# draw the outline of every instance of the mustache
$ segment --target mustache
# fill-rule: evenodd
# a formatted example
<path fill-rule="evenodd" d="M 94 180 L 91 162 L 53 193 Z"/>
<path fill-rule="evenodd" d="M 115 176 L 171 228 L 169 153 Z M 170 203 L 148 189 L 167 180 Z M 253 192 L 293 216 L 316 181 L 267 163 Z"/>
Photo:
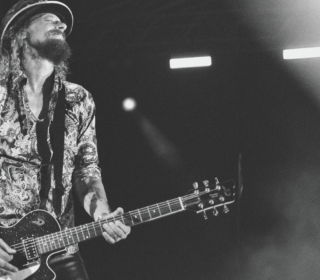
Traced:
<path fill-rule="evenodd" d="M 55 29 L 53 30 L 48 31 L 49 34 L 58 35 L 62 35 L 65 40 L 66 36 L 65 33 L 59 30 Z"/>

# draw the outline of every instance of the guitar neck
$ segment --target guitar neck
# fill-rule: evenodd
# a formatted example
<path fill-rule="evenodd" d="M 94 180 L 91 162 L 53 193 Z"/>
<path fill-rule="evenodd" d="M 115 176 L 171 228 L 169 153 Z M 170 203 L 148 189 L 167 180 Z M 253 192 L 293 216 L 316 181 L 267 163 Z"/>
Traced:
<path fill-rule="evenodd" d="M 114 222 L 118 220 L 128 226 L 133 226 L 174 214 L 179 212 L 185 210 L 182 201 L 184 199 L 179 197 L 175 199 L 153 205 L 128 212 L 118 216 L 86 224 L 62 231 L 36 238 L 36 243 L 40 254 L 42 254 L 57 250 L 68 246 L 77 243 L 97 237 L 102 235 L 103 229 L 102 225 L 107 222 Z"/>

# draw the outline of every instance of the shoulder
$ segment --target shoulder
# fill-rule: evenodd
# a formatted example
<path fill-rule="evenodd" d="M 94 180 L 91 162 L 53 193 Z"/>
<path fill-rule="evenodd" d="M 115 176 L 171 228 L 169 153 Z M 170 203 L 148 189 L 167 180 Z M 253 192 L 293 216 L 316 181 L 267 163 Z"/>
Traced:
<path fill-rule="evenodd" d="M 93 98 L 89 91 L 80 85 L 66 81 L 63 81 L 64 87 L 65 85 L 66 94 L 66 98 L 67 102 L 73 103 L 86 102 L 93 103 Z"/>

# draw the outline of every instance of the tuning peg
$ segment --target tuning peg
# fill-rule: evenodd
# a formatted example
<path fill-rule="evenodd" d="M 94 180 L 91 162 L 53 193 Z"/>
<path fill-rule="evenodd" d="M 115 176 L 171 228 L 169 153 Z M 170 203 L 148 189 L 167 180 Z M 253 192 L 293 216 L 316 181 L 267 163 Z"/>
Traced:
<path fill-rule="evenodd" d="M 203 183 L 205 187 L 208 187 L 209 185 L 209 181 L 208 180 L 204 180 Z"/>
<path fill-rule="evenodd" d="M 194 189 L 198 189 L 198 184 L 199 183 L 195 182 L 193 184 Z"/>
<path fill-rule="evenodd" d="M 208 218 L 206 212 L 207 211 L 203 211 L 203 215 L 205 220 L 209 219 Z"/>
<path fill-rule="evenodd" d="M 216 190 L 220 191 L 221 189 L 221 188 L 218 178 L 215 178 Z"/>
<path fill-rule="evenodd" d="M 223 211 L 224 213 L 228 213 L 229 211 L 228 207 L 225 205 L 223 207 Z"/>
<path fill-rule="evenodd" d="M 213 214 L 214 216 L 218 216 L 219 213 L 217 209 L 215 208 L 213 208 Z"/>
<path fill-rule="evenodd" d="M 203 203 L 199 203 L 198 206 L 199 208 L 203 209 L 204 207 Z M 203 213 L 204 219 L 207 219 L 207 216 L 205 210 L 203 210 Z"/>

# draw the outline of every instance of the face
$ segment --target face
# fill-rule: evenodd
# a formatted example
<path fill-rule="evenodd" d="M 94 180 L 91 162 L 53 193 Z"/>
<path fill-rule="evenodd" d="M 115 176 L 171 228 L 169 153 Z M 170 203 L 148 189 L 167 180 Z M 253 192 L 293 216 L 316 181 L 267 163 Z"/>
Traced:
<path fill-rule="evenodd" d="M 38 57 L 50 61 L 56 65 L 65 60 L 69 58 L 71 55 L 70 47 L 65 40 L 65 36 L 66 24 L 62 23 L 58 17 L 53 14 L 48 13 L 42 15 L 31 22 L 29 26 L 25 32 L 25 39 L 30 48 L 37 52 L 33 52 L 33 57 Z"/>
<path fill-rule="evenodd" d="M 31 42 L 43 42 L 48 39 L 66 40 L 65 39 L 65 33 L 64 33 L 67 27 L 66 24 L 60 21 L 59 17 L 53 14 L 47 13 L 38 18 L 31 22 L 26 32 L 28 37 Z"/>

